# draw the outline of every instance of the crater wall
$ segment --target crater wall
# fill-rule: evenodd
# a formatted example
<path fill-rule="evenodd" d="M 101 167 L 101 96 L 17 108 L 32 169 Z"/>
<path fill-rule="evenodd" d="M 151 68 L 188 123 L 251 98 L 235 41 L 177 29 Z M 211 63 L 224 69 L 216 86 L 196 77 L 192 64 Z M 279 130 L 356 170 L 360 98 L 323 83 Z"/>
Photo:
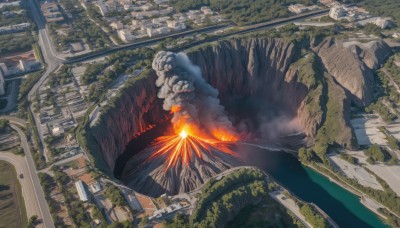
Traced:
<path fill-rule="evenodd" d="M 359 52 L 353 55 L 349 54 L 346 61 L 348 65 L 357 64 L 361 70 L 354 71 L 351 76 L 345 71 L 335 71 L 334 66 L 344 61 L 338 58 L 330 57 L 329 51 L 333 50 L 340 54 L 344 47 L 332 47 L 332 40 L 326 40 L 312 49 L 298 45 L 283 39 L 255 38 L 243 38 L 223 41 L 187 51 L 188 55 L 192 62 L 201 68 L 203 75 L 210 84 L 219 90 L 219 94 L 222 104 L 228 106 L 234 97 L 245 97 L 258 96 L 274 104 L 278 104 L 288 114 L 298 118 L 302 129 L 309 139 L 313 139 L 321 125 L 326 121 L 328 90 L 340 95 L 337 103 L 342 108 L 336 109 L 338 116 L 339 125 L 342 135 L 337 140 L 338 144 L 345 146 L 354 145 L 350 142 L 353 137 L 352 130 L 349 126 L 349 100 L 345 94 L 350 94 L 358 104 L 367 104 L 372 100 L 371 67 L 375 67 L 380 64 L 373 52 L 384 56 L 387 51 L 382 51 L 382 47 L 386 48 L 385 44 L 375 45 L 374 50 Z M 152 71 L 148 71 L 139 79 L 125 88 L 120 97 L 112 102 L 113 106 L 105 108 L 100 119 L 95 126 L 85 128 L 83 136 L 88 150 L 101 170 L 112 173 L 116 160 L 124 151 L 128 143 L 136 136 L 146 131 L 149 126 L 156 125 L 168 120 L 169 114 L 162 110 L 161 100 L 156 98 L 157 89 L 154 84 L 157 75 Z M 351 87 L 348 86 L 348 80 L 352 80 Z M 361 79 L 363 83 L 354 83 Z"/>

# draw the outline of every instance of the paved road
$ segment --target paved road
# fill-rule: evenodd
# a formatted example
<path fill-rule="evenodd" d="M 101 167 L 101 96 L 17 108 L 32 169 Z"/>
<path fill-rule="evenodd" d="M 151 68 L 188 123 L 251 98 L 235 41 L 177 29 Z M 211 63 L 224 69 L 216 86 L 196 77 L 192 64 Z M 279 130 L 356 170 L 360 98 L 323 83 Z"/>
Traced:
<path fill-rule="evenodd" d="M 46 199 L 37 174 L 35 165 L 32 156 L 30 148 L 26 137 L 24 133 L 20 128 L 15 125 L 11 125 L 12 128 L 17 131 L 20 137 L 21 141 L 21 145 L 24 150 L 25 154 L 26 163 L 29 174 L 25 177 L 31 179 L 31 183 L 29 185 L 26 189 L 28 191 L 33 191 L 36 196 L 36 201 L 38 204 L 40 212 L 37 216 L 42 219 L 43 223 L 43 227 L 50 228 L 54 227 L 54 223 L 49 210 Z M 31 201 L 28 202 L 31 203 Z"/>
<path fill-rule="evenodd" d="M 31 103 L 30 110 L 38 133 L 41 149 L 45 158 L 48 163 L 49 159 L 47 155 L 47 150 L 45 147 L 43 135 L 39 116 L 38 116 L 32 111 L 34 110 L 32 101 L 36 92 L 38 89 L 48 77 L 51 73 L 55 71 L 60 65 L 60 63 L 65 60 L 58 57 L 50 39 L 45 26 L 45 22 L 40 10 L 39 3 L 35 0 L 29 0 L 28 2 L 30 6 L 33 17 L 39 31 L 39 44 L 45 61 L 47 65 L 46 71 L 38 81 L 32 88 L 28 94 L 28 99 Z"/>
<path fill-rule="evenodd" d="M 24 128 L 28 127 L 27 126 L 26 124 L 27 124 L 26 120 L 21 119 L 17 117 L 12 116 L 2 115 L 1 117 L 0 115 L 0 119 L 4 119 L 9 120 L 10 123 L 13 124 L 18 125 Z"/>
<path fill-rule="evenodd" d="M 210 34 L 217 31 L 222 31 L 235 25 L 231 24 L 225 24 L 223 25 L 217 25 L 195 30 L 190 30 L 178 33 L 171 34 L 155 38 L 124 45 L 119 46 L 106 50 L 99 52 L 86 55 L 83 57 L 77 57 L 68 59 L 62 62 L 65 63 L 76 63 L 103 56 L 111 54 L 118 51 L 129 49 L 133 49 L 153 45 L 168 38 L 177 38 L 185 36 L 192 35 L 196 33 L 206 33 Z M 275 20 L 256 24 L 242 27 L 240 27 L 240 30 L 221 36 L 226 37 L 236 35 L 243 34 L 260 30 L 268 28 L 272 28 L 301 20 L 318 16 L 326 15 L 329 11 L 329 9 L 324 9 L 322 10 L 314 11 L 286 18 L 282 18 Z M 194 43 L 205 43 L 209 42 L 213 40 L 205 40 Z M 222 38 L 220 37 L 216 37 L 215 40 Z"/>
<path fill-rule="evenodd" d="M 39 2 L 36 0 L 29 0 L 28 3 L 30 7 L 33 18 L 37 27 L 39 31 L 39 43 L 42 49 L 45 60 L 48 65 L 50 61 L 51 62 L 61 62 L 65 60 L 65 59 L 58 57 L 49 37 L 48 33 L 46 29 L 46 23 L 44 18 L 41 12 Z M 48 57 L 47 59 L 45 58 Z"/>
<path fill-rule="evenodd" d="M 0 151 L 0 159 L 11 163 L 15 168 L 18 176 L 23 173 L 23 178 L 18 178 L 20 182 L 22 189 L 22 194 L 24 199 L 28 220 L 32 215 L 37 215 L 40 219 L 42 218 L 41 213 L 42 215 L 40 208 L 34 188 L 32 188 L 33 184 L 32 177 L 31 179 L 31 174 L 28 167 L 26 158 L 22 156 L 15 155 L 9 152 Z M 36 227 L 44 227 L 42 223 Z"/>

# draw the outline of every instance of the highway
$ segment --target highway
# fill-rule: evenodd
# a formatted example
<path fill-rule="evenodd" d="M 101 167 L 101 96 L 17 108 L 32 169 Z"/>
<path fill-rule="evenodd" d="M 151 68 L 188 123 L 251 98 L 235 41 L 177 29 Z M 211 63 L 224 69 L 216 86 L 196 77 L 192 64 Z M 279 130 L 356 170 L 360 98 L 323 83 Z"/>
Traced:
<path fill-rule="evenodd" d="M 38 216 L 42 221 L 43 227 L 48 228 L 54 227 L 54 223 L 48 207 L 46 199 L 37 174 L 36 169 L 28 142 L 26 137 L 24 133 L 20 128 L 15 125 L 11 124 L 10 127 L 17 131 L 20 137 L 21 142 L 21 146 L 24 150 L 26 162 L 25 164 L 27 167 L 28 173 L 26 177 L 25 174 L 23 179 L 28 178 L 32 181 L 22 189 L 27 192 L 31 191 L 31 193 L 27 194 L 31 197 L 25 199 L 26 204 L 34 202 L 37 204 L 36 208 L 38 207 L 40 212 Z"/>
<path fill-rule="evenodd" d="M 20 127 L 25 128 L 27 127 L 26 123 L 28 123 L 24 120 L 13 116 L 2 115 L 1 117 L 0 115 L 0 119 L 10 120 L 9 121 L 10 123 L 15 125 L 19 125 Z"/>
<path fill-rule="evenodd" d="M 33 215 L 37 215 L 41 219 L 42 219 L 40 207 L 38 203 L 37 197 L 31 186 L 33 186 L 33 183 L 27 163 L 26 158 L 22 156 L 12 154 L 11 152 L 0 151 L 0 160 L 6 161 L 10 163 L 15 167 L 18 178 L 22 188 L 22 193 L 24 200 L 25 205 L 28 219 Z M 44 227 L 42 223 L 36 227 Z M 18 176 L 21 174 L 24 175 L 22 179 Z"/>
<path fill-rule="evenodd" d="M 12 128 L 18 132 L 21 142 L 21 147 L 23 148 L 25 155 L 24 157 L 15 155 L 11 153 L 7 152 L 0 152 L 0 160 L 4 160 L 10 162 L 15 166 L 18 175 L 22 173 L 24 177 L 20 181 L 27 211 L 28 218 L 33 215 L 37 215 L 38 217 L 43 222 L 36 227 L 43 227 L 47 228 L 54 227 L 54 224 L 50 213 L 47 204 L 44 193 L 39 180 L 34 162 L 32 157 L 31 150 L 24 132 L 20 127 L 26 128 L 26 121 L 12 116 L 1 116 L 0 118 L 9 120 L 11 128 Z"/>
<path fill-rule="evenodd" d="M 50 39 L 47 32 L 44 19 L 41 13 L 40 8 L 36 0 L 29 0 L 28 2 L 30 6 L 33 18 L 38 28 L 39 44 L 40 45 L 44 60 L 47 65 L 46 71 L 38 81 L 32 88 L 28 94 L 28 101 L 30 102 L 30 106 L 29 110 L 31 113 L 38 132 L 39 141 L 43 150 L 43 154 L 47 162 L 49 162 L 49 159 L 47 155 L 47 150 L 45 147 L 43 135 L 39 117 L 33 111 L 33 103 L 32 101 L 36 92 L 50 74 L 56 70 L 64 60 L 58 57 Z"/>

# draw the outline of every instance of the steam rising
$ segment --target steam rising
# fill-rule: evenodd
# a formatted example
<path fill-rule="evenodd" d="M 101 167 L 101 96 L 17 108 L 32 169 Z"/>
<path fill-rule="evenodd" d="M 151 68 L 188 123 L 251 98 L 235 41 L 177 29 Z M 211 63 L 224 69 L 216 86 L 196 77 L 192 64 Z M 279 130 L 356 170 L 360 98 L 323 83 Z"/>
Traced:
<path fill-rule="evenodd" d="M 221 106 L 218 97 L 218 91 L 210 85 L 202 78 L 200 68 L 192 63 L 184 53 L 176 53 L 161 51 L 156 54 L 151 67 L 156 71 L 158 77 L 156 81 L 156 86 L 160 88 L 158 93 L 158 97 L 164 100 L 163 106 L 164 110 L 173 112 L 172 124 L 176 127 L 182 127 L 187 124 L 191 125 L 200 126 L 201 130 L 206 132 L 221 140 L 216 132 L 229 132 L 235 134 L 231 122 L 227 117 L 223 106 Z"/>

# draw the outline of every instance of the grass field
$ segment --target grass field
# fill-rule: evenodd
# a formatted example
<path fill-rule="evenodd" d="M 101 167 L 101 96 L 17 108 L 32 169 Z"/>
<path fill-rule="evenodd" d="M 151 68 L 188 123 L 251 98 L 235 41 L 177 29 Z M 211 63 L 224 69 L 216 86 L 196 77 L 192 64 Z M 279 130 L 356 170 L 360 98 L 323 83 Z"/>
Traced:
<path fill-rule="evenodd" d="M 0 226 L 1 228 L 5 227 L 10 228 L 17 228 L 26 227 L 27 223 L 27 218 L 25 206 L 22 195 L 22 189 L 18 179 L 17 174 L 13 165 L 9 163 L 4 161 L 0 161 Z"/>

